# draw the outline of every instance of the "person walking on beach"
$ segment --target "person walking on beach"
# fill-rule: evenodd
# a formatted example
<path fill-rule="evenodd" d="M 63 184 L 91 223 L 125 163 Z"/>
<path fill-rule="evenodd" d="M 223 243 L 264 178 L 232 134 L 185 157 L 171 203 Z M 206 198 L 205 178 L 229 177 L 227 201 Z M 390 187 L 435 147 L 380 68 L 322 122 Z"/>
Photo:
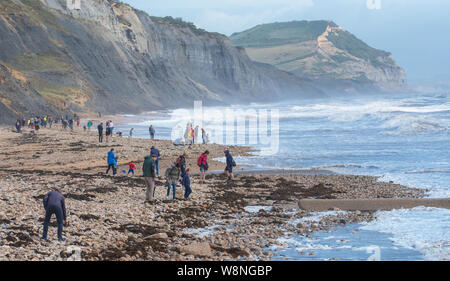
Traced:
<path fill-rule="evenodd" d="M 198 137 L 199 133 L 199 126 L 197 125 L 194 130 L 194 143 L 199 143 Z"/>
<path fill-rule="evenodd" d="M 22 124 L 20 120 L 18 119 L 16 122 L 15 126 L 16 128 L 17 133 L 21 133 L 22 132 L 21 127 L 22 129 Z"/>
<path fill-rule="evenodd" d="M 159 176 L 159 163 L 160 153 L 158 149 L 153 146 L 152 145 L 150 152 L 151 155 L 156 155 L 156 157 L 157 157 L 155 161 L 156 171 L 157 176 Z"/>
<path fill-rule="evenodd" d="M 99 141 L 101 144 L 103 141 L 103 123 L 100 123 L 97 128 L 98 129 Z"/>
<path fill-rule="evenodd" d="M 185 152 L 180 156 L 178 157 L 177 162 L 179 165 L 179 166 L 181 173 L 181 177 L 183 177 L 186 171 L 186 160 L 188 156 L 186 152 Z"/>
<path fill-rule="evenodd" d="M 206 132 L 204 128 L 201 129 L 202 133 L 202 138 L 203 144 L 207 144 L 206 133 Z"/>
<path fill-rule="evenodd" d="M 106 137 L 106 141 L 108 144 L 109 140 L 109 139 L 111 135 L 111 129 L 109 120 L 106 124 L 106 135 L 105 133 Z"/>
<path fill-rule="evenodd" d="M 146 198 L 145 202 L 147 203 L 152 201 L 154 200 L 155 184 L 156 173 L 155 166 L 156 155 L 150 155 L 145 157 L 143 165 L 143 174 L 146 185 Z"/>
<path fill-rule="evenodd" d="M 184 186 L 185 190 L 184 199 L 185 201 L 188 200 L 189 196 L 192 192 L 192 190 L 190 186 L 190 169 L 187 169 L 185 174 L 182 180 L 182 185 Z M 175 194 L 175 191 L 174 192 Z"/>
<path fill-rule="evenodd" d="M 63 225 L 68 225 L 66 213 L 65 200 L 64 196 L 57 190 L 50 192 L 44 196 L 43 201 L 44 208 L 46 212 L 43 227 L 43 234 L 40 240 L 47 240 L 48 227 L 50 222 L 51 217 L 54 213 L 56 216 L 58 227 L 58 239 L 61 243 L 66 240 L 62 235 L 63 231 Z"/>
<path fill-rule="evenodd" d="M 228 178 L 228 180 L 234 180 L 233 167 L 237 166 L 229 150 L 227 149 L 224 151 L 226 159 L 226 164 L 225 173 L 227 174 Z"/>
<path fill-rule="evenodd" d="M 113 176 L 115 176 L 117 173 L 117 158 L 114 153 L 114 149 L 112 148 L 108 153 L 107 161 L 108 163 L 108 168 L 106 172 L 107 175 L 112 167 L 113 172 Z"/>
<path fill-rule="evenodd" d="M 197 163 L 198 167 L 199 166 L 201 174 L 200 177 L 200 181 L 203 185 L 205 182 L 206 173 L 208 169 L 208 165 L 207 158 L 209 154 L 209 151 L 207 150 L 198 158 Z"/>
<path fill-rule="evenodd" d="M 87 127 L 88 131 L 90 131 L 92 126 L 93 126 L 93 122 L 90 120 L 89 122 L 88 120 Z"/>
<path fill-rule="evenodd" d="M 52 128 L 54 120 L 53 116 L 50 116 L 49 119 L 49 124 L 50 130 Z"/>
<path fill-rule="evenodd" d="M 69 123 L 69 127 L 71 130 L 72 132 L 74 128 L 74 121 L 75 120 L 71 119 L 67 122 Z"/>
<path fill-rule="evenodd" d="M 111 134 L 110 133 L 111 138 L 113 138 L 114 128 L 114 124 L 112 120 L 109 121 L 110 126 L 110 130 Z"/>
<path fill-rule="evenodd" d="M 62 125 L 64 130 L 66 130 L 68 125 L 68 124 L 66 120 L 62 120 Z"/>
<path fill-rule="evenodd" d="M 134 128 L 131 128 L 129 134 L 130 138 L 132 138 L 134 133 Z"/>
<path fill-rule="evenodd" d="M 172 188 L 173 190 L 173 200 L 176 200 L 176 185 L 180 177 L 180 164 L 178 163 L 173 163 L 165 172 L 165 176 L 167 180 L 168 187 L 167 194 L 167 200 L 170 200 L 170 192 Z"/>
<path fill-rule="evenodd" d="M 149 129 L 150 139 L 153 140 L 154 140 L 155 136 L 155 127 L 154 129 L 153 125 L 150 125 Z"/>

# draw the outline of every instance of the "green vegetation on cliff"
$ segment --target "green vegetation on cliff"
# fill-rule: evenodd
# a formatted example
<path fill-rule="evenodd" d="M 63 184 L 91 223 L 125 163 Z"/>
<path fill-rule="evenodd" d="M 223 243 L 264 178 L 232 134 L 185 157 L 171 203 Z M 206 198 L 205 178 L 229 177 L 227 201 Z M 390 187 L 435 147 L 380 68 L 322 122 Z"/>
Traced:
<path fill-rule="evenodd" d="M 235 33 L 230 36 L 230 39 L 233 45 L 248 48 L 262 48 L 296 43 L 300 43 L 305 41 L 316 40 L 318 36 L 325 32 L 328 25 L 336 25 L 329 21 L 291 21 L 291 22 L 264 24 L 256 26 L 248 30 L 239 33 Z"/>

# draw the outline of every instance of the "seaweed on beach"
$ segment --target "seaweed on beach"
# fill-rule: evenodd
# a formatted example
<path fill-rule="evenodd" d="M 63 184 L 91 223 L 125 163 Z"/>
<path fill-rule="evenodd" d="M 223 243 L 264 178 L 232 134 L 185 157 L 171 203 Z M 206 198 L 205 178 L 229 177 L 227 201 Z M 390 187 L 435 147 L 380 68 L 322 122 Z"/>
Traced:
<path fill-rule="evenodd" d="M 142 224 L 126 224 L 116 228 L 112 228 L 112 230 L 118 231 L 123 233 L 127 231 L 136 234 L 140 234 L 144 237 L 150 236 L 157 233 L 159 233 L 162 231 L 158 228 L 153 226 Z"/>
<path fill-rule="evenodd" d="M 240 256 L 248 256 L 249 254 L 248 252 L 240 248 L 234 247 L 230 248 L 226 248 L 215 244 L 212 244 L 211 247 L 212 249 L 217 251 L 220 252 L 224 252 L 229 254 L 234 258 L 236 258 Z"/>
<path fill-rule="evenodd" d="M 89 214 L 82 214 L 84 215 L 80 215 L 79 218 L 85 221 L 94 220 L 99 220 L 100 218 L 100 217 L 95 215 Z"/>
<path fill-rule="evenodd" d="M 93 198 L 96 198 L 96 196 L 91 194 L 76 194 L 70 193 L 63 196 L 67 199 L 71 199 L 79 201 L 93 201 Z"/>

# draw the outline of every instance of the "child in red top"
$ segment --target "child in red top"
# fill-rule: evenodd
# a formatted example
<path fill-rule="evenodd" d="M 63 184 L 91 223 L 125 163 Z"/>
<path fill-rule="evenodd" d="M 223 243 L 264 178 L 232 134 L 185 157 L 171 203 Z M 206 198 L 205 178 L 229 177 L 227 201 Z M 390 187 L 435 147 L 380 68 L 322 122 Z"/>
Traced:
<path fill-rule="evenodd" d="M 131 172 L 134 177 L 134 171 L 136 168 L 135 164 L 133 162 L 129 162 L 129 170 L 127 175 L 129 175 Z"/>

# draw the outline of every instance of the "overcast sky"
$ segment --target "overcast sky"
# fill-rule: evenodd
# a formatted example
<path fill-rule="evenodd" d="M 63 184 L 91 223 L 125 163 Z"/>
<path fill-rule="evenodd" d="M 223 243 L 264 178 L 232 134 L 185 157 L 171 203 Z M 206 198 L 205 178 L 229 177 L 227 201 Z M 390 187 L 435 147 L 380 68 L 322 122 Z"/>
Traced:
<path fill-rule="evenodd" d="M 391 52 L 396 60 L 406 71 L 411 84 L 435 84 L 445 81 L 450 85 L 450 6 L 450 0 L 273 0 L 167 0 L 163 1 L 145 0 L 121 0 L 137 8 L 145 11 L 151 15 L 179 17 L 209 31 L 222 33 L 226 35 L 245 30 L 261 23 L 280 22 L 294 20 L 312 20 L 325 19 L 332 20 L 357 36 L 373 47 Z"/>

